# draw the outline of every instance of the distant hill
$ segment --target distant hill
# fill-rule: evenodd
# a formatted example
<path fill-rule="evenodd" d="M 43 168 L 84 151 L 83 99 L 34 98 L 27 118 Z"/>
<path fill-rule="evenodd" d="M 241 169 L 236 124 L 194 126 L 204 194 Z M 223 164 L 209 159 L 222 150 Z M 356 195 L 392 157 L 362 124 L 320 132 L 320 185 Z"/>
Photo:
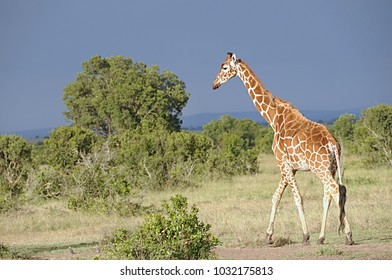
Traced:
<path fill-rule="evenodd" d="M 23 131 L 17 131 L 4 133 L 0 133 L 0 134 L 11 135 L 17 135 L 22 137 L 26 139 L 35 139 L 33 138 L 41 139 L 49 136 L 49 133 L 55 128 L 46 128 L 44 129 L 29 130 Z"/>
<path fill-rule="evenodd" d="M 214 120 L 218 120 L 221 116 L 225 114 L 229 115 L 234 118 L 241 119 L 250 119 L 254 121 L 263 125 L 267 124 L 264 118 L 256 111 L 242 112 L 220 113 L 204 113 L 186 116 L 182 116 L 182 128 L 191 130 L 196 129 L 200 129 L 203 125 L 208 123 Z M 321 111 L 313 110 L 305 110 L 301 111 L 307 118 L 313 121 L 325 123 L 331 123 L 335 121 L 339 116 L 345 113 L 355 114 L 359 118 L 361 110 L 360 108 L 356 108 L 357 109 L 335 110 L 326 111 L 320 110 Z"/>

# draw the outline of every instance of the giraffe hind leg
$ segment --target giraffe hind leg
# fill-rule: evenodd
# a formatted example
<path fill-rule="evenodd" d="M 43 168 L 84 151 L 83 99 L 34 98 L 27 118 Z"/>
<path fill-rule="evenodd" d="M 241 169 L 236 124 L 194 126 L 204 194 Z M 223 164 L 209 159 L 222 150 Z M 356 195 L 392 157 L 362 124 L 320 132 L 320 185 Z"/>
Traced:
<path fill-rule="evenodd" d="M 325 238 L 326 224 L 328 213 L 328 212 L 332 198 L 332 197 L 329 191 L 329 187 L 324 187 L 323 209 L 323 216 L 321 229 L 319 238 L 317 242 L 319 244 L 324 244 Z"/>

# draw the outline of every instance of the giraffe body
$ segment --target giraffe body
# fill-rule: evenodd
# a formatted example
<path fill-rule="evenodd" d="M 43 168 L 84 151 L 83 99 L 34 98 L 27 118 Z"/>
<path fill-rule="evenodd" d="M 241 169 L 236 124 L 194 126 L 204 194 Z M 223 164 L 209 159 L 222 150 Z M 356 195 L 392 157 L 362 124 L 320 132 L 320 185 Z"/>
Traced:
<path fill-rule="evenodd" d="M 283 193 L 288 185 L 294 196 L 294 200 L 299 212 L 303 234 L 303 242 L 308 244 L 309 234 L 305 218 L 302 200 L 295 177 L 296 172 L 310 170 L 320 179 L 324 186 L 323 215 L 321 229 L 318 242 L 322 244 L 325 239 L 325 230 L 328 211 L 332 198 L 340 209 L 340 229 L 344 229 L 346 237 L 346 244 L 353 244 L 351 230 L 345 212 L 346 189 L 342 184 L 339 164 L 341 151 L 340 145 L 333 135 L 323 125 L 309 120 L 290 104 L 272 95 L 244 61 L 238 59 L 232 53 L 228 53 L 213 84 L 213 89 L 217 89 L 225 82 L 236 76 L 242 80 L 256 108 L 274 130 L 274 138 L 272 149 L 277 160 L 277 165 L 281 172 L 281 179 L 272 199 L 272 207 L 270 220 L 266 236 L 266 241 L 271 244 L 274 231 L 274 224 L 276 212 Z M 334 180 L 337 172 L 339 176 L 339 184 Z"/>

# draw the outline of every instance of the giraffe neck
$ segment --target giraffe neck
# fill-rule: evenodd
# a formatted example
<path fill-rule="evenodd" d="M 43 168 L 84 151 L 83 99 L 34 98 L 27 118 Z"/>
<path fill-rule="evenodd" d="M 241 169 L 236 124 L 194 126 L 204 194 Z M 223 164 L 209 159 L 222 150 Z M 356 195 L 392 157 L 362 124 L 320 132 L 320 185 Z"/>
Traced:
<path fill-rule="evenodd" d="M 269 91 L 265 89 L 263 84 L 261 81 L 243 60 L 238 65 L 238 75 L 243 82 L 248 91 L 249 95 L 253 102 L 256 108 L 272 128 L 275 130 L 274 122 L 274 118 L 276 114 L 276 105 L 272 95 Z"/>

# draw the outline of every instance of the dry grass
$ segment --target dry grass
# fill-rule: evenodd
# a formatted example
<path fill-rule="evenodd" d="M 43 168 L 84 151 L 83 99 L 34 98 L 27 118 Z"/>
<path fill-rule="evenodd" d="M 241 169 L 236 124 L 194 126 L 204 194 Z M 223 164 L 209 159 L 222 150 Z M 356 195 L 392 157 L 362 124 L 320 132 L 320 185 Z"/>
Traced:
<path fill-rule="evenodd" d="M 262 245 L 269 219 L 272 195 L 280 179 L 273 156 L 264 156 L 263 166 L 260 174 L 252 176 L 240 176 L 229 180 L 203 181 L 200 187 L 183 190 L 170 190 L 159 192 L 143 192 L 144 206 L 160 206 L 163 199 L 169 199 L 174 193 L 180 193 L 188 198 L 189 204 L 196 204 L 200 211 L 199 215 L 201 220 L 212 225 L 211 231 L 223 242 L 222 246 L 228 248 L 257 247 Z M 135 229 L 141 224 L 143 217 L 121 217 L 117 215 L 94 215 L 68 210 L 64 201 L 53 201 L 40 205 L 25 206 L 21 211 L 0 216 L 0 242 L 20 248 L 33 248 L 54 246 L 59 247 L 75 246 L 79 244 L 92 244 L 111 234 L 115 228 L 123 227 Z M 345 173 L 345 184 L 348 190 L 347 215 L 352 225 L 355 242 L 391 242 L 392 236 L 391 226 L 392 222 L 392 212 L 390 208 L 392 200 L 392 173 L 390 168 L 366 169 L 357 165 L 353 159 L 348 158 Z M 312 173 L 298 173 L 297 178 L 304 201 L 306 218 L 311 235 L 311 244 L 317 240 L 321 224 L 323 188 L 317 178 Z M 288 187 L 283 197 L 278 210 L 275 226 L 275 239 L 290 240 L 290 243 L 300 243 L 303 239 L 297 210 L 294 204 L 291 192 Z M 326 242 L 330 244 L 343 244 L 344 237 L 338 235 L 338 208 L 333 204 L 328 218 Z"/>
<path fill-rule="evenodd" d="M 87 214 L 83 212 L 77 212 L 67 209 L 66 201 L 53 201 L 40 205 L 34 205 L 24 206 L 22 210 L 10 213 L 0 216 L 0 243 L 5 243 L 15 245 L 22 245 L 31 246 L 37 244 L 44 246 L 47 245 L 70 243 L 81 243 L 97 241 L 101 239 L 105 235 L 110 235 L 114 228 L 122 226 L 129 226 L 129 218 L 121 217 L 117 215 L 99 215 Z M 142 217 L 138 217 L 133 219 L 132 225 L 137 226 L 141 223 Z"/>
<path fill-rule="evenodd" d="M 252 176 L 239 176 L 230 180 L 208 181 L 204 182 L 200 188 L 190 189 L 181 191 L 188 199 L 189 203 L 195 203 L 200 210 L 200 215 L 202 220 L 212 225 L 212 230 L 223 242 L 223 247 L 251 247 L 260 246 L 264 240 L 265 232 L 268 226 L 272 196 L 279 181 L 280 174 L 275 165 L 275 157 L 266 155 L 263 162 L 265 163 L 260 174 Z M 346 206 L 346 212 L 352 226 L 355 241 L 378 236 L 385 239 L 391 237 L 392 211 L 389 210 L 392 200 L 392 170 L 387 167 L 369 170 L 357 164 L 357 158 L 347 158 L 344 182 L 348 192 L 348 200 Z M 311 235 L 311 243 L 317 240 L 321 225 L 323 189 L 322 184 L 315 175 L 310 172 L 299 172 L 296 177 L 302 194 L 305 208 L 305 214 Z M 275 238 L 287 238 L 293 243 L 302 243 L 302 233 L 298 214 L 291 191 L 288 187 L 279 206 L 275 226 Z M 344 237 L 339 235 L 337 230 L 339 226 L 337 206 L 332 202 L 330 209 L 327 225 L 327 243 L 335 243 L 340 244 L 344 242 Z M 172 191 L 157 193 L 146 193 L 145 198 L 146 205 L 159 205 L 162 199 L 167 199 L 174 193 Z"/>

